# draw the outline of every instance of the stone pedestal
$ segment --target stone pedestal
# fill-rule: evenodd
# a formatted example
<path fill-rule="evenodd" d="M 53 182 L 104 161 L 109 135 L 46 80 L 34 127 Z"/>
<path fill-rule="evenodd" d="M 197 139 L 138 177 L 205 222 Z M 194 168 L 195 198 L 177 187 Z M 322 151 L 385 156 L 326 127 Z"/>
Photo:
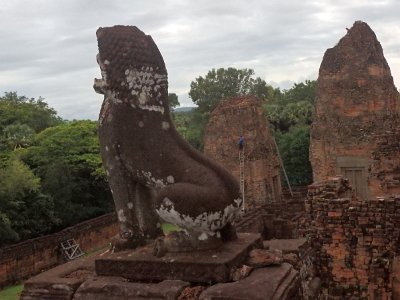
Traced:
<path fill-rule="evenodd" d="M 83 258 L 57 267 L 32 278 L 25 282 L 25 288 L 21 296 L 21 300 L 40 300 L 44 299 L 59 300 L 109 300 L 132 299 L 179 299 L 183 300 L 192 299 L 224 299 L 228 300 L 247 299 L 271 299 L 278 300 L 301 299 L 299 292 L 299 274 L 290 264 L 284 263 L 280 265 L 253 269 L 246 265 L 249 252 L 254 248 L 263 247 L 259 235 L 255 234 L 242 233 L 237 241 L 226 243 L 218 250 L 168 254 L 162 258 L 152 257 L 151 252 L 151 245 L 134 250 L 110 254 L 104 253 L 88 258 Z M 231 275 L 244 268 L 253 270 L 250 274 L 236 279 L 234 283 Z"/>
<path fill-rule="evenodd" d="M 121 276 L 130 280 L 145 281 L 176 280 L 181 280 L 200 283 L 221 282 L 229 282 L 232 269 L 243 264 L 249 251 L 256 247 L 262 247 L 260 236 L 259 234 L 245 233 L 240 233 L 237 240 L 223 244 L 220 248 L 213 250 L 177 253 L 168 253 L 164 256 L 160 258 L 156 257 L 152 254 L 153 249 L 151 244 L 140 249 L 109 254 L 97 259 L 95 263 L 97 276 Z"/>

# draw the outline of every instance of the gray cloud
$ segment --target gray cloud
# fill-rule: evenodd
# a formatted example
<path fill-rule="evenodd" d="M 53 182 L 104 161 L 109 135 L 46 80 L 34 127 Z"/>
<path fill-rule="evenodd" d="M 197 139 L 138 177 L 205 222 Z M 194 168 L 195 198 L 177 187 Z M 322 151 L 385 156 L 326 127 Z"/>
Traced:
<path fill-rule="evenodd" d="M 358 0 L 348 1 L 310 0 L 298 1 L 226 0 L 222 1 L 209 0 L 197 1 L 167 0 L 163 1 L 93 0 L 45 0 L 31 1 L 16 0 L 2 3 L 0 14 L 0 92 L 13 91 L 31 97 L 41 96 L 66 119 L 97 118 L 103 96 L 94 93 L 92 88 L 93 78 L 101 76 L 95 59 L 97 51 L 96 28 L 118 24 L 135 25 L 153 37 L 164 57 L 169 73 L 170 91 L 179 94 L 181 105 L 193 105 L 187 95 L 192 80 L 199 76 L 203 76 L 212 68 L 224 67 L 253 68 L 256 74 L 275 86 L 287 89 L 295 82 L 316 78 L 323 54 L 327 48 L 333 47 L 355 20 L 362 20 L 368 23 L 375 32 L 383 47 L 397 86 L 400 84 L 400 25 L 396 19 L 400 4 L 397 0 L 388 1 L 382 0 L 368 1 Z"/>

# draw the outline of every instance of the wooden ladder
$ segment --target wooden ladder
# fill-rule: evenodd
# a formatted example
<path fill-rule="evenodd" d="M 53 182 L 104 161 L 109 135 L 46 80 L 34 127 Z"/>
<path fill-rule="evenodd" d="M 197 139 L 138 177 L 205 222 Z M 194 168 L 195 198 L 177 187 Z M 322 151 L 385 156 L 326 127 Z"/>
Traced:
<path fill-rule="evenodd" d="M 245 213 L 245 189 L 244 166 L 244 148 L 243 148 L 239 150 L 239 157 L 240 175 L 240 188 L 242 195 L 242 212 Z"/>

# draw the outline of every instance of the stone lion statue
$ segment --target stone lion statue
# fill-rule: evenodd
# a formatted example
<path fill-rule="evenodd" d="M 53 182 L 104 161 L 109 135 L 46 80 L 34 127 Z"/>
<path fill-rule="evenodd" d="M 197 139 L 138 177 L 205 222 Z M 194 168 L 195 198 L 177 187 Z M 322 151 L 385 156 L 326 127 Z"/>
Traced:
<path fill-rule="evenodd" d="M 234 238 L 235 234 L 231 224 L 241 204 L 241 199 L 238 182 L 229 172 L 190 146 L 177 132 L 171 120 L 168 101 L 168 82 L 167 71 L 162 57 L 152 38 L 133 26 L 115 26 L 97 29 L 98 49 L 97 61 L 100 67 L 102 79 L 95 79 L 94 87 L 95 91 L 104 95 L 104 99 L 99 116 L 99 132 L 101 153 L 115 204 L 120 230 L 120 239 L 114 243 L 117 248 L 134 248 L 145 243 L 146 239 L 157 239 L 155 246 L 155 255 L 167 251 L 190 251 L 216 248 L 226 239 Z M 160 224 L 164 221 L 178 226 L 183 230 L 163 237 Z"/>

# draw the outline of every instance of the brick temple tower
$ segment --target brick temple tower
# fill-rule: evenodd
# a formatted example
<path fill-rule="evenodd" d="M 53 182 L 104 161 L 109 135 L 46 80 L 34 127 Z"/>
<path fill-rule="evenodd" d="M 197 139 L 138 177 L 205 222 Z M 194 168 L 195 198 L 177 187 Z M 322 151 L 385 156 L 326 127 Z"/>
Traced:
<path fill-rule="evenodd" d="M 267 120 L 263 113 L 261 100 L 254 96 L 241 96 L 222 100 L 212 112 L 206 128 L 204 140 L 204 153 L 221 164 L 240 180 L 239 146 L 238 144 L 241 134 L 244 138 L 244 145 L 243 149 L 244 159 L 243 166 L 245 202 L 245 207 L 249 208 L 265 204 L 269 202 L 280 201 L 282 196 L 280 173 L 281 168 L 272 134 Z"/>
<path fill-rule="evenodd" d="M 371 28 L 364 22 L 356 21 L 353 26 L 335 47 L 328 49 L 325 53 L 319 72 L 315 104 L 314 118 L 311 130 L 310 159 L 313 170 L 314 181 L 322 181 L 333 175 L 341 174 L 347 177 L 358 195 L 363 199 L 376 196 L 380 196 L 400 191 L 400 155 L 399 114 L 400 108 L 399 93 L 394 85 L 390 70 L 383 53 L 382 47 Z"/>

